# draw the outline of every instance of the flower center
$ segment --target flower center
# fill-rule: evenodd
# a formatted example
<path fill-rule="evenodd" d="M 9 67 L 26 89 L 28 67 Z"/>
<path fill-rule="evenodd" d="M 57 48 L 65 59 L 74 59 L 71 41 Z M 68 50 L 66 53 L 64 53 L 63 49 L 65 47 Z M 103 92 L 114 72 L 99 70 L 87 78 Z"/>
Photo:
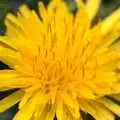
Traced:
<path fill-rule="evenodd" d="M 96 65 L 95 61 L 86 59 L 84 55 L 83 57 L 77 56 L 72 59 L 73 60 L 68 59 L 68 55 L 67 55 L 64 57 L 57 57 L 53 54 L 50 53 L 43 56 L 40 54 L 36 56 L 34 55 L 22 55 L 22 60 L 20 60 L 21 62 L 20 67 L 24 66 L 24 72 L 27 72 L 24 74 L 27 74 L 35 79 L 36 80 L 33 80 L 32 86 L 38 86 L 38 89 L 42 90 L 45 94 L 52 93 L 50 92 L 57 91 L 72 91 L 79 92 L 80 88 L 82 88 L 83 84 L 88 81 L 92 80 L 95 76 L 95 72 Z M 21 69 L 23 70 L 22 67 Z"/>

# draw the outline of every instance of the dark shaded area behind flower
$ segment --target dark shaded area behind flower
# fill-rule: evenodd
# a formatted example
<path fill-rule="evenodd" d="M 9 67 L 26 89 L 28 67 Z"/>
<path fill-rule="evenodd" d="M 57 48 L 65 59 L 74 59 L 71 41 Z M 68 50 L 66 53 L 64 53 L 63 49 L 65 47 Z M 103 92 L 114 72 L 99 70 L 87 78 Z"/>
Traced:
<path fill-rule="evenodd" d="M 14 13 L 18 10 L 19 6 L 25 3 L 29 5 L 28 6 L 32 9 L 36 8 L 37 6 L 37 2 L 41 0 L 0 0 L 0 33 L 1 35 L 5 33 L 5 29 L 6 29 L 4 24 L 4 20 L 6 15 L 8 12 L 12 12 Z M 102 3 L 99 11 L 94 22 L 96 23 L 99 19 L 99 18 L 103 18 L 109 15 L 111 12 L 120 7 L 120 0 L 102 0 Z M 17 111 L 17 106 L 18 105 L 14 106 L 8 110 L 3 113 L 0 114 L 0 120 L 12 120 L 12 119 L 14 115 Z M 68 5 L 69 5 L 69 9 L 73 11 L 75 10 L 75 5 L 73 1 L 74 0 L 66 0 Z M 10 94 L 14 91 L 16 90 L 10 90 L 12 91 L 0 92 L 0 99 L 1 99 Z M 92 120 L 91 116 L 87 114 L 83 113 L 82 114 L 84 119 L 87 120 Z M 0 69 L 4 69 L 9 68 L 8 66 L 1 62 L 0 63 Z M 48 1 L 49 0 L 42 0 L 47 6 Z M 116 120 L 120 120 L 120 118 L 116 117 Z"/>

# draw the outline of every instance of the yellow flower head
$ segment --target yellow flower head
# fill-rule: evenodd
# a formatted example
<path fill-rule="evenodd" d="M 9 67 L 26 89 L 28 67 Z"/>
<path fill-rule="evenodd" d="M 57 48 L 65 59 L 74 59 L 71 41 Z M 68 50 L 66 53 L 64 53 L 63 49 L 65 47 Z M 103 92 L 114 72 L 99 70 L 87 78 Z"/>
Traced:
<path fill-rule="evenodd" d="M 117 10 L 104 20 L 102 20 L 96 25 L 92 26 L 92 22 L 96 14 L 100 4 L 100 0 L 89 0 L 85 3 L 80 0 L 76 1 L 77 7 L 78 8 L 76 14 L 74 14 L 69 11 L 65 1 L 61 0 L 51 0 L 51 1 L 46 9 L 41 1 L 38 6 L 39 12 L 38 14 L 28 9 L 26 5 L 22 5 L 16 15 L 8 14 L 6 18 L 5 23 L 7 28 L 5 36 L 0 36 L 0 60 L 9 66 L 11 69 L 0 70 L 0 91 L 3 91 L 16 88 L 18 89 L 17 91 L 0 101 L 0 112 L 2 112 L 18 102 L 19 102 L 19 110 L 13 120 L 54 120 L 55 115 L 58 120 L 82 120 L 82 116 L 80 111 L 91 114 L 96 120 L 114 120 L 114 114 L 119 115 L 120 117 L 120 106 L 111 100 L 112 99 L 120 101 L 120 43 L 119 39 L 120 35 L 120 9 Z"/>

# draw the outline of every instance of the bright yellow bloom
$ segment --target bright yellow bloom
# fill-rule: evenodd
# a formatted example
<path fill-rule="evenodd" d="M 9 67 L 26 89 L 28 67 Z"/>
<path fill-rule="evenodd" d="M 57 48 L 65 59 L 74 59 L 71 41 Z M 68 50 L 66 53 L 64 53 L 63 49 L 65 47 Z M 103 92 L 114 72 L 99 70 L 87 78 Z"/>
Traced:
<path fill-rule="evenodd" d="M 120 35 L 120 8 L 114 12 L 106 19 L 100 21 L 97 25 L 90 27 L 99 7 L 100 0 L 88 0 L 86 4 L 79 0 L 78 0 L 77 5 L 78 8 L 76 14 L 69 12 L 66 3 L 61 0 L 52 0 L 46 9 L 42 2 L 39 3 L 39 16 L 33 11 L 29 10 L 26 5 L 21 6 L 16 16 L 8 14 L 5 21 L 7 28 L 6 34 L 0 37 L 0 60 L 7 64 L 12 69 L 0 70 L 0 90 L 3 91 L 16 88 L 20 88 L 16 92 L 12 94 L 0 101 L 0 112 L 2 112 L 18 102 L 19 102 L 19 110 L 13 120 L 53 120 L 56 114 L 57 120 L 83 120 L 80 111 L 86 112 L 92 115 L 97 120 L 113 120 L 115 119 L 114 115 L 120 115 L 120 106 L 111 100 L 112 99 L 120 101 L 120 43 L 119 39 Z"/>

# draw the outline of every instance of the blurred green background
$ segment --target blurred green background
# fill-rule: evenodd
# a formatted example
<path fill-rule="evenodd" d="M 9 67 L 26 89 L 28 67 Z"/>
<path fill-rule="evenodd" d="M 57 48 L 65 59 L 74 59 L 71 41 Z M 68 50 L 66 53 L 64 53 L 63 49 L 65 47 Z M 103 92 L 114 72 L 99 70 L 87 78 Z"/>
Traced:
<path fill-rule="evenodd" d="M 5 29 L 4 20 L 7 13 L 10 12 L 15 13 L 18 9 L 20 5 L 25 3 L 29 5 L 28 6 L 32 9 L 36 8 L 37 6 L 38 1 L 41 1 L 39 0 L 0 0 L 0 33 L 2 36 L 5 32 Z M 111 12 L 120 7 L 120 0 L 102 0 L 102 3 L 98 13 L 96 17 L 96 22 L 99 18 L 103 18 L 102 19 L 109 15 Z M 14 115 L 17 111 L 17 106 L 18 105 L 14 106 L 8 110 L 3 113 L 0 114 L 0 120 L 12 120 L 12 119 Z M 75 4 L 74 5 L 73 0 L 66 0 L 70 8 L 70 9 L 74 10 Z M 1 99 L 8 95 L 12 93 L 14 91 L 6 91 L 8 92 L 0 93 L 0 99 Z M 4 69 L 9 67 L 8 66 L 4 64 L 1 61 L 0 64 L 0 69 Z M 94 119 L 89 116 L 90 115 L 85 115 L 83 114 L 85 120 L 89 120 Z M 49 0 L 42 0 L 47 6 L 48 1 Z M 116 117 L 116 120 L 120 120 L 120 118 Z"/>

